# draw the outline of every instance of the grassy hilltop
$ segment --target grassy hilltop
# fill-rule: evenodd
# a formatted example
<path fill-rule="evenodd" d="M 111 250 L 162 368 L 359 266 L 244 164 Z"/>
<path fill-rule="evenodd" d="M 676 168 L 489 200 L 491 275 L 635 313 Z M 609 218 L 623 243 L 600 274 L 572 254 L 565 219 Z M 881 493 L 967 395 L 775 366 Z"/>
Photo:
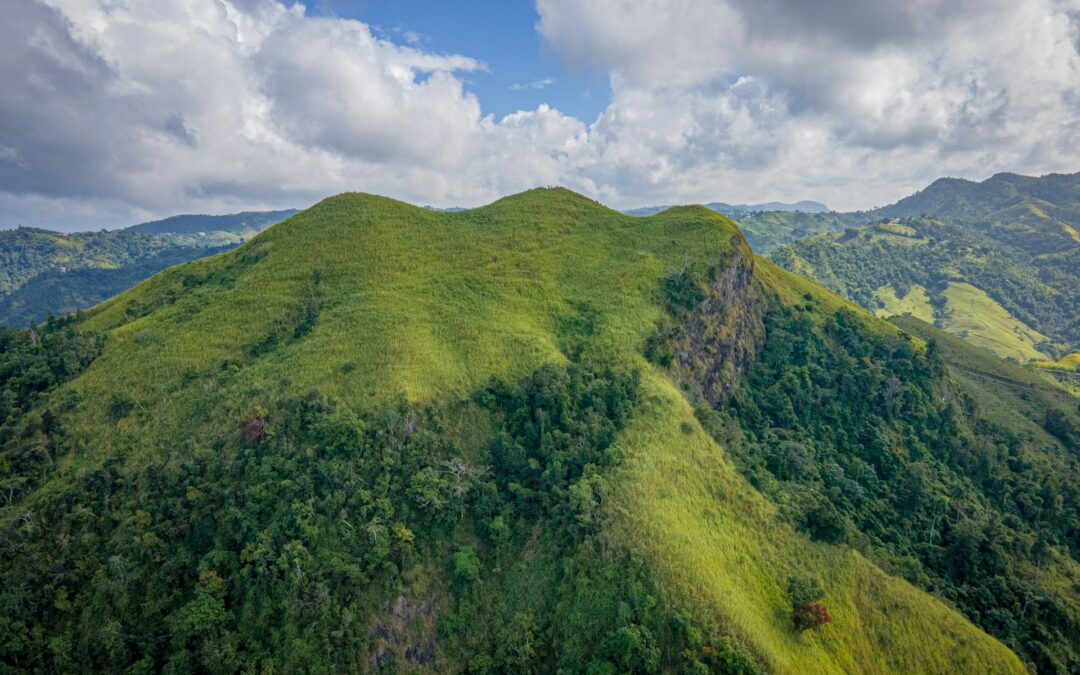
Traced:
<path fill-rule="evenodd" d="M 0 476 L 8 496 L 0 508 L 0 664 L 42 671 L 84 666 L 172 671 L 313 670 L 680 672 L 1024 672 L 1023 662 L 988 629 L 1042 671 L 1076 666 L 1067 635 L 1078 625 L 1075 500 L 1057 476 L 1076 464 L 1069 433 L 1080 426 L 1075 410 L 1063 409 L 1053 433 L 1009 440 L 979 426 L 976 411 L 987 403 L 965 399 L 938 353 L 844 300 L 755 256 L 731 221 L 702 207 L 678 207 L 644 218 L 625 216 L 562 188 L 516 194 L 479 209 L 439 213 L 373 195 L 339 194 L 278 224 L 233 251 L 178 265 L 68 322 L 3 337 Z M 947 561 L 963 555 L 956 533 L 971 517 L 998 523 L 1007 551 L 974 529 L 964 541 L 985 548 L 998 564 L 994 589 Z M 791 609 L 805 600 L 823 603 L 833 620 L 816 630 L 795 631 Z M 1062 511 L 1010 514 L 1037 489 L 1020 477 L 1046 477 L 1041 493 Z M 981 443 L 1010 446 L 984 466 L 994 481 L 963 464 Z M 796 474 L 770 453 L 780 448 L 803 464 Z M 1009 626 L 998 621 L 1026 598 L 1025 616 Z M 1043 571 L 1027 597 L 1022 575 L 1037 566 Z M 943 520 L 937 505 L 948 492 L 957 512 Z M 1057 459 L 1058 467 L 1015 468 L 1032 459 Z M 887 513 L 909 510 L 893 529 Z"/>

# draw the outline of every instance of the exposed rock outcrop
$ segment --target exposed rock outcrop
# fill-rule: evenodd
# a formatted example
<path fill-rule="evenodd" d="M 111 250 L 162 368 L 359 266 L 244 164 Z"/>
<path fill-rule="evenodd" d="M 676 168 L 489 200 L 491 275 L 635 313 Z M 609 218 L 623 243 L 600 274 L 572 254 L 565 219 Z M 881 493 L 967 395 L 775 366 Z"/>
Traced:
<path fill-rule="evenodd" d="M 734 389 L 740 378 L 750 366 L 764 341 L 765 333 L 763 318 L 765 303 L 754 280 L 753 255 L 742 236 L 733 238 L 733 252 L 725 264 L 712 268 L 705 300 L 688 314 L 680 335 L 675 340 L 673 369 L 680 380 L 696 382 L 711 406 L 718 407 Z"/>

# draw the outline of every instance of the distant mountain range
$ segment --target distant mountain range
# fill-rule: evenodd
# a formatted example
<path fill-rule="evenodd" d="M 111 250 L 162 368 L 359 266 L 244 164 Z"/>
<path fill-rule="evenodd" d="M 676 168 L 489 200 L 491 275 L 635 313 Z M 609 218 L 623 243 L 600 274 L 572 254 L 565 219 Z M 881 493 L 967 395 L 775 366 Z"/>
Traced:
<path fill-rule="evenodd" d="M 730 204 L 722 202 L 712 202 L 703 205 L 710 209 L 730 217 L 743 214 L 758 212 L 788 212 L 821 213 L 830 212 L 829 208 L 820 202 L 804 200 L 795 203 L 775 202 L 769 202 L 757 204 Z M 672 207 L 667 205 L 636 208 L 624 211 L 627 215 L 646 216 L 655 214 Z"/>
<path fill-rule="evenodd" d="M 0 326 L 24 326 L 33 321 L 41 321 L 50 314 L 59 315 L 88 307 L 128 288 L 170 266 L 231 249 L 268 227 L 295 214 L 296 209 L 221 215 L 181 215 L 111 231 L 68 233 L 25 227 L 0 231 Z"/>
<path fill-rule="evenodd" d="M 159 220 L 144 223 L 125 228 L 129 231 L 151 234 L 195 234 L 213 232 L 226 232 L 239 233 L 258 232 L 297 213 L 296 209 L 273 211 L 251 212 L 223 215 L 178 215 Z"/>

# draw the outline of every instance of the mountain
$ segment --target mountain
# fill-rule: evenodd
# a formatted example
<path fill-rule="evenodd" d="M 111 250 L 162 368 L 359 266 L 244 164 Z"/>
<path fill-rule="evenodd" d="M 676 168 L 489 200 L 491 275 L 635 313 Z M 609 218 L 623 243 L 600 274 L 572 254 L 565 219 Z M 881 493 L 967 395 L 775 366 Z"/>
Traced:
<path fill-rule="evenodd" d="M 923 190 L 877 212 L 884 216 L 906 216 L 925 215 L 982 220 L 1015 219 L 1016 215 L 1039 218 L 1053 217 L 1054 213 L 1075 221 L 1080 215 L 1080 173 L 1068 174 L 1050 174 L 1040 177 L 1031 177 L 1008 173 L 999 173 L 981 182 L 952 178 L 939 179 Z M 1044 210 L 1051 215 L 1037 213 Z"/>
<path fill-rule="evenodd" d="M 481 208 L 446 214 L 360 193 L 335 196 L 270 228 L 234 250 L 173 267 L 80 315 L 0 336 L 0 662 L 11 669 L 191 671 L 763 672 L 1065 672 L 1076 670 L 1080 533 L 1076 401 L 1031 388 L 1025 407 L 1011 407 L 1012 388 L 977 391 L 949 365 L 981 352 L 911 336 L 810 282 L 755 256 L 733 222 L 703 207 L 679 207 L 645 218 L 628 217 L 564 189 L 545 189 L 508 197 Z"/>
<path fill-rule="evenodd" d="M 736 222 L 755 252 L 769 257 L 782 246 L 817 234 L 842 231 L 865 222 L 863 214 L 857 213 L 786 211 L 763 211 L 759 212 L 734 213 L 729 216 Z"/>
<path fill-rule="evenodd" d="M 1001 355 L 1022 360 L 1051 360 L 1080 348 L 1080 174 L 1043 176 L 1039 179 L 1001 173 L 981 183 L 945 178 L 894 205 L 861 214 L 868 224 L 839 233 L 820 234 L 774 249 L 771 257 L 784 267 L 807 275 L 882 315 L 910 313 Z"/>
<path fill-rule="evenodd" d="M 88 307 L 115 294 L 172 265 L 219 252 L 224 248 L 236 246 L 265 228 L 296 213 L 289 211 L 251 212 L 222 216 L 182 215 L 118 230 L 69 234 L 34 228 L 0 229 L 0 326 L 25 326 L 31 321 L 42 321 L 49 313 L 57 315 Z"/>
<path fill-rule="evenodd" d="M 214 232 L 256 233 L 297 213 L 295 209 L 274 211 L 256 212 L 244 212 L 226 215 L 180 215 L 131 226 L 126 230 L 151 234 L 194 234 Z"/>
<path fill-rule="evenodd" d="M 825 205 L 815 201 L 804 200 L 795 203 L 771 202 L 756 204 L 730 204 L 722 202 L 705 203 L 705 207 L 730 217 L 736 214 L 741 214 L 768 211 L 816 213 L 826 213 L 831 210 Z M 644 216 L 652 215 L 673 207 L 665 205 L 636 208 L 624 211 L 627 215 Z"/>
<path fill-rule="evenodd" d="M 169 247 L 169 242 L 143 234 L 125 231 L 65 234 L 41 229 L 21 227 L 9 230 L 0 230 L 0 293 L 9 293 L 19 288 L 41 272 L 54 269 L 62 271 L 89 267 L 106 268 L 123 266 L 141 258 L 156 254 Z"/>
<path fill-rule="evenodd" d="M 43 271 L 13 291 L 0 296 L 0 325 L 24 326 L 45 320 L 49 315 L 57 316 L 87 308 L 132 287 L 166 268 L 188 261 L 230 250 L 232 246 L 211 247 L 170 245 L 161 250 L 116 267 L 86 267 L 71 269 L 65 267 Z"/>

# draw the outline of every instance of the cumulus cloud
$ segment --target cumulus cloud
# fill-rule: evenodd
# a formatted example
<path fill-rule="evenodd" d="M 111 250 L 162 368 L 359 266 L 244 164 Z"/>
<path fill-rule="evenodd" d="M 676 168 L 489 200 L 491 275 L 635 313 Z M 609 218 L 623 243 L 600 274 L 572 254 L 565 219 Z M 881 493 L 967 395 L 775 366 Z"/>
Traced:
<path fill-rule="evenodd" d="M 487 67 L 469 56 L 439 54 L 379 37 L 361 21 L 307 16 L 302 5 L 287 6 L 270 0 L 47 0 L 12 0 L 5 5 L 0 41 L 16 50 L 0 64 L 0 200 L 7 225 L 22 222 L 65 224 L 31 215 L 68 213 L 83 223 L 88 209 L 71 206 L 97 204 L 113 215 L 123 203 L 133 218 L 149 213 L 303 204 L 344 189 L 380 192 L 423 203 L 477 203 L 538 184 L 559 182 L 568 148 L 585 126 L 546 106 L 501 120 L 482 115 L 480 102 L 464 88 L 462 77 Z"/>
<path fill-rule="evenodd" d="M 1001 170 L 1034 172 L 1080 169 L 1075 163 L 1080 144 L 1080 2 L 1073 0 L 922 0 L 900 3 L 883 0 L 685 0 L 598 0 L 584 4 L 570 0 L 538 0 L 539 30 L 550 45 L 570 63 L 610 72 L 614 99 L 593 129 L 605 139 L 601 150 L 611 161 L 599 163 L 597 180 L 619 193 L 630 179 L 637 194 L 702 199 L 714 194 L 753 199 L 808 196 L 842 207 L 861 207 L 892 200 L 942 174 L 980 176 Z"/>
<path fill-rule="evenodd" d="M 1080 169 L 1080 0 L 819 0 L 537 0 L 540 36 L 567 64 L 608 73 L 612 100 L 596 120 L 578 120 L 546 105 L 499 118 L 485 114 L 464 80 L 488 66 L 467 55 L 435 53 L 407 35 L 393 39 L 356 20 L 309 16 L 302 5 L 269 0 L 6 0 L 0 36 L 7 49 L 0 67 L 0 224 L 116 224 L 168 213 L 301 205 L 342 190 L 363 190 L 436 205 L 473 205 L 534 185 L 563 184 L 617 206 L 676 201 L 818 199 L 844 209 L 892 201 L 942 174 L 984 177 L 1000 169 L 1034 173 Z M 543 89 L 550 80 L 518 84 L 517 89 Z"/>

